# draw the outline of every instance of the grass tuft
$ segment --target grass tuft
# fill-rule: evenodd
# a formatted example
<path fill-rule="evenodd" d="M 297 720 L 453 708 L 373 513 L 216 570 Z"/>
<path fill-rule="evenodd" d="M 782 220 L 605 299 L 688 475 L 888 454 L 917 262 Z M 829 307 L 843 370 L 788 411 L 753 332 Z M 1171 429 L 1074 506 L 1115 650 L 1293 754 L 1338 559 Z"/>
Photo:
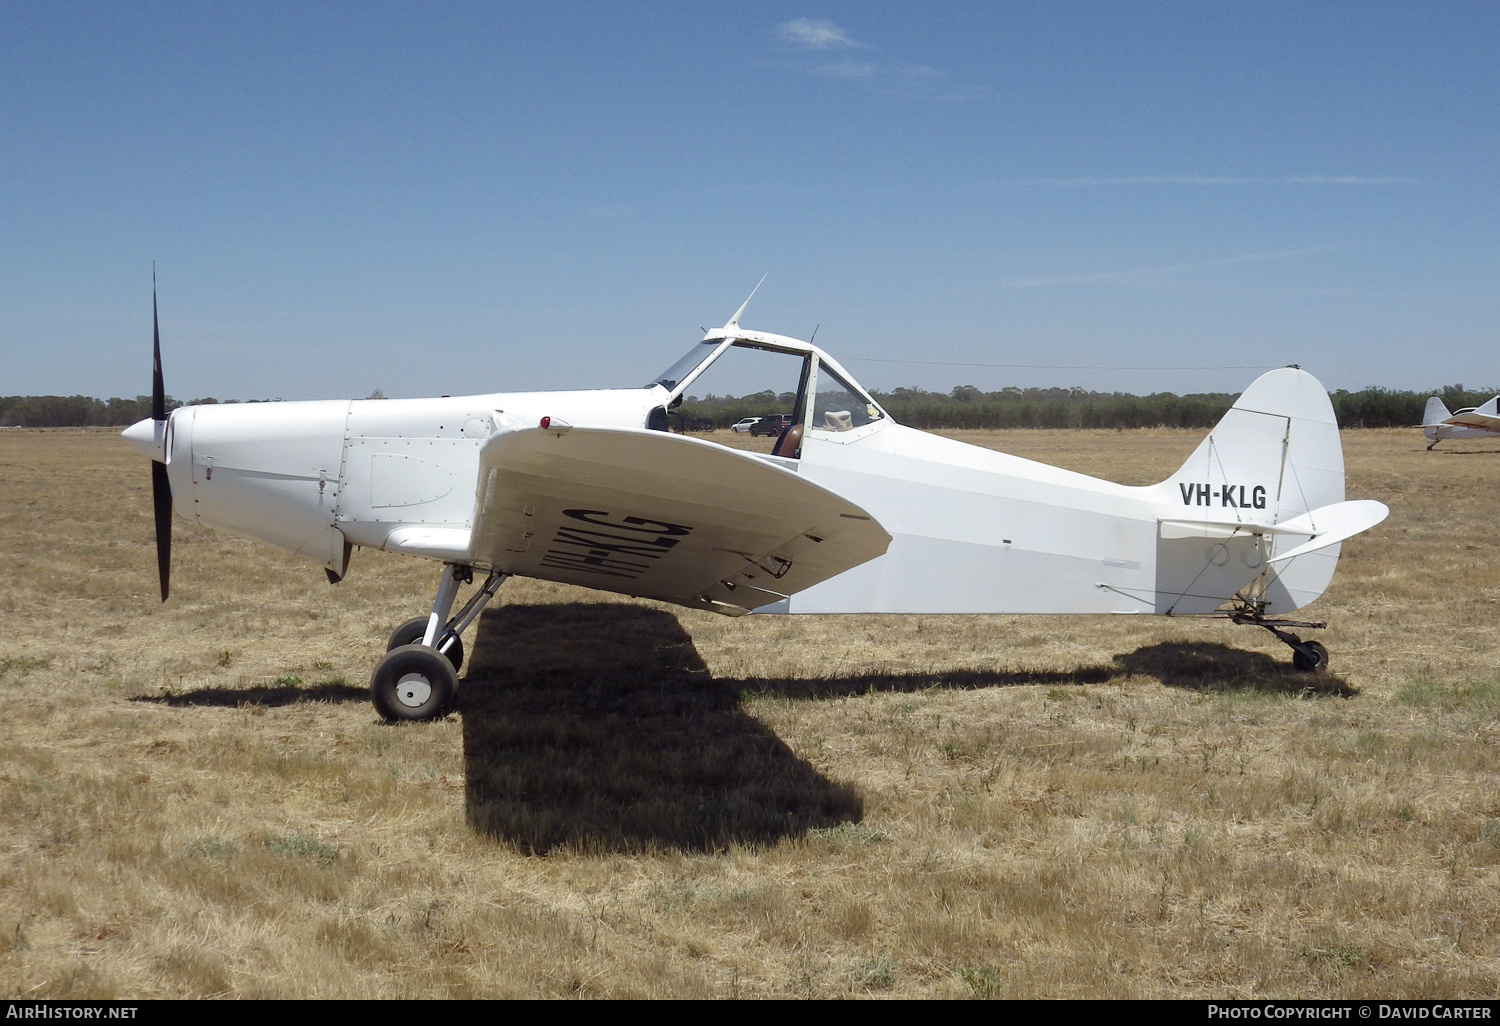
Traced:
<path fill-rule="evenodd" d="M 270 834 L 262 838 L 261 842 L 265 849 L 273 854 L 284 858 L 308 860 L 321 865 L 329 865 L 339 860 L 341 856 L 339 849 L 315 837 L 301 834 L 279 835 Z"/>
<path fill-rule="evenodd" d="M 190 841 L 181 847 L 181 854 L 186 858 L 197 858 L 220 859 L 234 855 L 238 850 L 238 845 L 232 840 L 226 838 L 210 837 L 202 837 Z"/>
<path fill-rule="evenodd" d="M 953 973 L 968 986 L 972 997 L 983 1000 L 989 1000 L 999 996 L 1001 979 L 997 971 L 987 966 L 970 966 L 964 965 L 954 967 Z"/>
<path fill-rule="evenodd" d="M 18 682 L 29 674 L 35 671 L 49 669 L 52 665 L 52 660 L 48 658 L 12 657 L 8 658 L 0 658 L 0 682 L 5 682 L 7 679 Z"/>

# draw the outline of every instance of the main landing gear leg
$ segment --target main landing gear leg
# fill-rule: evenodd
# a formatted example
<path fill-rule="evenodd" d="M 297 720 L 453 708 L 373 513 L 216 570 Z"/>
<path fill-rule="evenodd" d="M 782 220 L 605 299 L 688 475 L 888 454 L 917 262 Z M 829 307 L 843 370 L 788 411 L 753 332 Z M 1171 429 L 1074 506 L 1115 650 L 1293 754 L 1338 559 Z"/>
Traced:
<path fill-rule="evenodd" d="M 1305 621 L 1271 621 L 1255 615 L 1240 614 L 1232 617 L 1234 623 L 1258 626 L 1269 631 L 1292 649 L 1292 660 L 1294 668 L 1303 672 L 1318 672 L 1326 669 L 1329 659 L 1328 651 L 1321 643 L 1314 641 L 1305 641 L 1281 627 L 1311 628 L 1318 629 L 1326 627 L 1326 623 Z"/>
<path fill-rule="evenodd" d="M 473 622 L 509 575 L 493 570 L 455 617 L 448 618 L 460 584 L 472 580 L 472 567 L 459 564 L 445 564 L 430 615 L 406 621 L 392 633 L 386 654 L 376 666 L 371 679 L 372 702 L 387 722 L 438 718 L 452 711 L 456 698 L 458 670 L 464 661 L 461 633 Z"/>

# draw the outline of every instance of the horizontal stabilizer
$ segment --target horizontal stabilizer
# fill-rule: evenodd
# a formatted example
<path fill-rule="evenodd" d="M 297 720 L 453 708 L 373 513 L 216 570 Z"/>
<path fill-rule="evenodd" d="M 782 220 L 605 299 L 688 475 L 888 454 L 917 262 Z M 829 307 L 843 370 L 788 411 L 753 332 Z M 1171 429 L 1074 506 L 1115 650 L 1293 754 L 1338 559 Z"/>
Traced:
<path fill-rule="evenodd" d="M 1162 517 L 1158 521 L 1165 529 L 1163 535 L 1169 537 L 1200 537 L 1273 536 L 1283 534 L 1309 535 L 1310 531 L 1288 526 L 1292 521 L 1281 524 L 1273 524 L 1215 519 Z"/>
<path fill-rule="evenodd" d="M 1173 531 L 1164 531 L 1164 537 L 1201 536 L 1224 538 L 1240 536 L 1275 536 L 1288 535 L 1310 537 L 1310 541 L 1271 558 L 1268 562 L 1275 563 L 1337 543 L 1376 525 L 1385 519 L 1389 511 L 1385 504 L 1372 500 L 1350 500 L 1323 506 L 1316 510 L 1276 524 L 1271 524 L 1200 518 L 1161 518 L 1158 523 Z"/>
<path fill-rule="evenodd" d="M 1315 551 L 1340 542 L 1379 524 L 1387 517 L 1389 510 L 1383 503 L 1373 500 L 1350 500 L 1323 507 L 1277 525 L 1279 532 L 1312 535 L 1310 540 L 1286 552 L 1276 554 L 1267 561 L 1273 564 L 1286 561 L 1309 552 Z"/>

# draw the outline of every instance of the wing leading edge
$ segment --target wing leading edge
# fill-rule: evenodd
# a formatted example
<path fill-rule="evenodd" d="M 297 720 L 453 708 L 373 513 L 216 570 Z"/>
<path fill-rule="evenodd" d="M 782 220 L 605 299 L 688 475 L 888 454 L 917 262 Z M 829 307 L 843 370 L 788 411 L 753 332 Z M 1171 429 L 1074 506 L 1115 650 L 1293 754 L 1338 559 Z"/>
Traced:
<path fill-rule="evenodd" d="M 654 431 L 554 426 L 497 432 L 482 446 L 470 556 L 511 573 L 738 615 L 779 600 L 885 553 L 891 537 L 866 511 L 833 492 L 757 456 L 691 438 Z"/>

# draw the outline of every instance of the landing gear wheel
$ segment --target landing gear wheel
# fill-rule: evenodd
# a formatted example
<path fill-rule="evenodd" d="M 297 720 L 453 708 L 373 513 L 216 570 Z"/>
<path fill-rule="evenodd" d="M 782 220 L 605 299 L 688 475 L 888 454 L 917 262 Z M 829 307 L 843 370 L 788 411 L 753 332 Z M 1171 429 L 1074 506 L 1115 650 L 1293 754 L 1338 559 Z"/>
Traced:
<path fill-rule="evenodd" d="M 429 617 L 421 616 L 407 621 L 399 626 L 390 637 L 388 644 L 388 652 L 400 647 L 420 643 L 425 635 Z M 453 636 L 449 645 L 443 653 L 452 664 L 455 672 L 461 669 L 464 661 L 464 650 L 461 637 Z"/>
<path fill-rule="evenodd" d="M 449 660 L 434 650 L 421 645 L 404 645 L 391 650 L 377 664 L 371 678 L 371 693 L 374 706 L 387 722 L 427 720 L 442 717 L 452 710 L 456 699 L 457 684 L 455 671 Z"/>
<path fill-rule="evenodd" d="M 1296 669 L 1303 672 L 1317 672 L 1325 669 L 1328 664 L 1329 656 L 1326 648 L 1321 644 L 1315 641 L 1307 641 L 1293 647 L 1293 664 Z"/>

